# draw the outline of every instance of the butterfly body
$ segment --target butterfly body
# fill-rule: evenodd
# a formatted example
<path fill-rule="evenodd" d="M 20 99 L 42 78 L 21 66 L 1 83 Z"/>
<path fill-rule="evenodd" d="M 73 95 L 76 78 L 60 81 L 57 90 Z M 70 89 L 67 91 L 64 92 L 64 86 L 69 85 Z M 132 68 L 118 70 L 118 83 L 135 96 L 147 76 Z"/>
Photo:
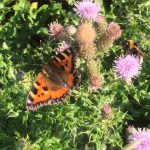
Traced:
<path fill-rule="evenodd" d="M 65 50 L 64 52 L 60 53 L 51 59 L 48 63 L 49 64 L 43 64 L 42 66 L 42 70 L 37 76 L 36 81 L 31 89 L 27 98 L 26 107 L 27 109 L 32 110 L 36 110 L 41 107 L 45 105 L 51 105 L 60 103 L 64 102 L 67 95 L 70 94 L 71 90 L 72 89 L 76 86 L 78 81 L 78 77 L 77 73 L 75 69 L 75 55 L 73 50 Z"/>
<path fill-rule="evenodd" d="M 49 86 L 53 86 L 51 85 L 55 84 L 55 87 L 58 83 L 58 85 L 64 87 L 62 86 L 66 86 L 66 83 L 64 79 L 62 78 L 61 78 L 63 74 L 63 70 L 59 69 L 60 68 L 57 69 L 50 66 L 51 65 L 44 64 L 43 67 L 42 71 L 43 75 L 46 80 L 47 81 L 52 80 L 50 81 L 54 83 L 53 84 L 46 84 Z"/>

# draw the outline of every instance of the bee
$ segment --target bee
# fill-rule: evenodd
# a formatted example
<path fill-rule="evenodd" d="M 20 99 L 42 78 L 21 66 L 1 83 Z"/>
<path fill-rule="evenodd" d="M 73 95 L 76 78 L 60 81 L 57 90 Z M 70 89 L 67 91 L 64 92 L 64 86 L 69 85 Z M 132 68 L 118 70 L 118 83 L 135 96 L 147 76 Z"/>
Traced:
<path fill-rule="evenodd" d="M 142 64 L 143 60 L 144 53 L 140 50 L 138 43 L 132 40 L 127 40 L 123 41 L 122 45 L 124 50 L 128 51 L 127 52 L 127 54 L 132 54 L 138 57 L 141 64 Z"/>

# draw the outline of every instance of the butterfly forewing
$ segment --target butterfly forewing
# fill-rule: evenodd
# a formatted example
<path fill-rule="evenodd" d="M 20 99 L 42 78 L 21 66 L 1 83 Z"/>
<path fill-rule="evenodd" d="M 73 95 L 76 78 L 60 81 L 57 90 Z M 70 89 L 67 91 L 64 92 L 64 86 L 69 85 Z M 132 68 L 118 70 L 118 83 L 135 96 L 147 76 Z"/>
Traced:
<path fill-rule="evenodd" d="M 73 50 L 67 50 L 62 53 L 60 53 L 51 60 L 50 60 L 48 64 L 52 66 L 56 65 L 57 67 L 63 70 L 68 73 L 72 73 L 74 69 L 75 63 L 75 55 Z"/>

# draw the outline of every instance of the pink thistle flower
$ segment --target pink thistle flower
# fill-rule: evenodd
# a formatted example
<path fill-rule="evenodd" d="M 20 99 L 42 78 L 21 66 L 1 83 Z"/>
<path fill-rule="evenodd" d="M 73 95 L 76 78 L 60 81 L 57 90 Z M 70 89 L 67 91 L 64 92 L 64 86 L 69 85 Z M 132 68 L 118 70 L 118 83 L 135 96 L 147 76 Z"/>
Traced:
<path fill-rule="evenodd" d="M 63 41 L 60 43 L 59 44 L 58 48 L 56 48 L 57 53 L 58 52 L 62 52 L 69 48 L 69 45 L 64 41 Z"/>
<path fill-rule="evenodd" d="M 106 30 L 106 35 L 113 40 L 115 40 L 121 37 L 122 30 L 121 30 L 119 25 L 117 23 L 113 22 L 111 22 L 108 26 Z"/>
<path fill-rule="evenodd" d="M 141 141 L 135 146 L 134 150 L 150 150 L 150 130 L 148 129 L 142 128 L 144 129 L 138 128 L 134 133 L 130 135 L 128 139 L 130 143 L 136 142 L 137 141 Z"/>
<path fill-rule="evenodd" d="M 141 68 L 140 62 L 138 57 L 129 54 L 129 55 L 124 56 L 120 56 L 119 58 L 115 60 L 115 71 L 119 77 L 130 83 L 132 78 L 134 78 L 140 74 Z"/>
<path fill-rule="evenodd" d="M 57 22 L 53 22 L 49 24 L 49 31 L 50 35 L 56 38 L 64 29 L 62 25 Z"/>
<path fill-rule="evenodd" d="M 98 14 L 100 11 L 99 6 L 91 0 L 84 0 L 81 2 L 77 2 L 76 1 L 74 10 L 79 17 L 90 20 L 95 20 L 98 15 Z"/>

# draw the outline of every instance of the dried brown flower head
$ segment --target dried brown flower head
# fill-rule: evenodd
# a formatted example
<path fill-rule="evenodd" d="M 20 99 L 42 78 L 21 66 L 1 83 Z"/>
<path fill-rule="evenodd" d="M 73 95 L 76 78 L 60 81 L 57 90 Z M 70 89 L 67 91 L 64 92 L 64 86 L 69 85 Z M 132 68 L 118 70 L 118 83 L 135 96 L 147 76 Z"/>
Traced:
<path fill-rule="evenodd" d="M 78 28 L 76 34 L 76 38 L 77 42 L 82 44 L 82 43 L 86 44 L 91 43 L 93 42 L 96 36 L 96 34 L 95 30 L 92 25 L 92 24 L 88 22 L 85 22 L 81 24 Z"/>

